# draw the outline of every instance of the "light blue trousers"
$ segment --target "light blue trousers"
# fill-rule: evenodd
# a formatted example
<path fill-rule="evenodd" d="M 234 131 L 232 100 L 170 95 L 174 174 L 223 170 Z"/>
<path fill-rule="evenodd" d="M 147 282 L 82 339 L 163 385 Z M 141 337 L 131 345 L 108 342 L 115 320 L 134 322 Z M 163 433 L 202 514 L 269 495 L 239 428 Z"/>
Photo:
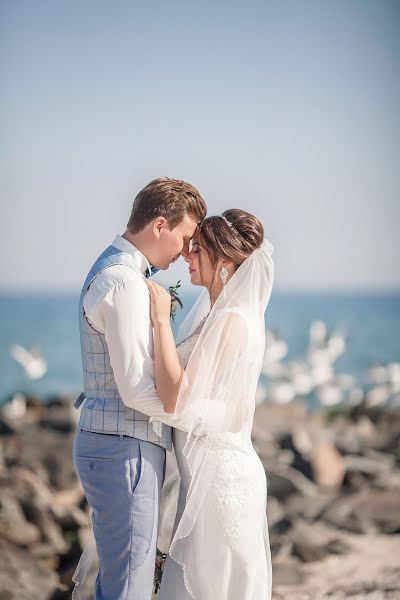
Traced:
<path fill-rule="evenodd" d="M 165 449 L 153 443 L 126 436 L 101 434 L 78 429 L 74 443 L 73 458 L 76 471 L 81 482 L 88 502 L 93 511 L 92 518 L 93 528 L 99 560 L 99 571 L 96 582 L 95 600 L 151 600 L 153 583 L 159 511 L 159 501 L 161 489 L 165 475 Z"/>

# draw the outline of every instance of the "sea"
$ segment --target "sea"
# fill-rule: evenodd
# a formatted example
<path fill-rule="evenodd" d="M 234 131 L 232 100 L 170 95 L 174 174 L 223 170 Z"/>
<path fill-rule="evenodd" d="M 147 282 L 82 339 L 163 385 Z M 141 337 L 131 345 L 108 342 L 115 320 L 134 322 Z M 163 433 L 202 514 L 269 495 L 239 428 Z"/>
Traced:
<path fill-rule="evenodd" d="M 82 389 L 82 379 L 78 324 L 78 296 L 74 294 L 0 293 L 0 404 L 5 402 L 17 391 L 39 397 L 45 402 L 52 397 L 60 395 L 78 395 Z M 301 360 L 307 351 L 310 325 L 314 320 L 324 320 L 330 334 L 336 331 L 344 332 L 346 337 L 346 351 L 335 363 L 335 372 L 353 375 L 358 385 L 362 386 L 368 383 L 367 369 L 374 364 L 386 364 L 400 361 L 400 293 L 292 293 L 274 292 L 266 312 L 266 326 L 286 341 L 289 349 L 285 360 Z M 23 369 L 10 355 L 11 344 L 18 344 L 28 349 L 32 347 L 38 348 L 48 364 L 47 373 L 40 379 L 30 382 Z M 196 299 L 195 295 L 182 291 L 181 296 L 185 307 L 177 313 L 175 331 Z"/>

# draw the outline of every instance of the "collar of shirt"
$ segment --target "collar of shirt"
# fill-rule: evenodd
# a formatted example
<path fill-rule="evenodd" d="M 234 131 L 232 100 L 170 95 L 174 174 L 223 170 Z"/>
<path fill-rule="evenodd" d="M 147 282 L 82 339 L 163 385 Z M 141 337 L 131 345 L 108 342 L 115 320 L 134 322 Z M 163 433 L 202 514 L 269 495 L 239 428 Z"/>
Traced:
<path fill-rule="evenodd" d="M 151 273 L 151 268 L 150 264 L 145 256 L 130 242 L 121 236 L 117 235 L 111 244 L 119 250 L 128 254 L 133 258 L 135 263 L 144 275 L 148 268 Z"/>

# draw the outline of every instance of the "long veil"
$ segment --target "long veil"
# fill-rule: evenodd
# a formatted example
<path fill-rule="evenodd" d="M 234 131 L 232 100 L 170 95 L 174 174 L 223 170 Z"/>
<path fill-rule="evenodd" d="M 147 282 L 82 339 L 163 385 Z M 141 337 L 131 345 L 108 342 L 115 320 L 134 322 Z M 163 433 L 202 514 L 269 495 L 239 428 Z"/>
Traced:
<path fill-rule="evenodd" d="M 271 566 L 267 523 L 265 514 L 266 494 L 264 500 L 264 510 L 250 522 L 246 516 L 246 508 L 251 507 L 251 493 L 262 494 L 260 490 L 249 490 L 241 470 L 246 468 L 246 453 L 251 452 L 251 433 L 255 408 L 255 396 L 265 348 L 265 311 L 271 295 L 274 271 L 272 243 L 265 239 L 261 247 L 242 263 L 230 279 L 209 313 L 186 367 L 171 424 L 188 433 L 183 451 L 191 476 L 191 483 L 187 494 L 185 507 L 169 548 L 169 555 L 183 567 L 186 589 L 195 600 L 213 600 L 221 595 L 223 577 L 233 577 L 221 571 L 223 561 L 219 560 L 218 548 L 225 545 L 235 554 L 244 547 L 246 534 L 242 527 L 257 525 L 264 533 L 264 556 L 254 558 L 265 562 L 265 582 L 260 582 L 260 598 L 271 598 Z M 209 310 L 209 297 L 206 291 L 200 297 L 178 332 L 178 341 L 190 336 Z M 238 590 L 236 595 L 229 591 L 229 598 L 241 598 Z M 209 581 L 217 582 L 215 590 Z"/>

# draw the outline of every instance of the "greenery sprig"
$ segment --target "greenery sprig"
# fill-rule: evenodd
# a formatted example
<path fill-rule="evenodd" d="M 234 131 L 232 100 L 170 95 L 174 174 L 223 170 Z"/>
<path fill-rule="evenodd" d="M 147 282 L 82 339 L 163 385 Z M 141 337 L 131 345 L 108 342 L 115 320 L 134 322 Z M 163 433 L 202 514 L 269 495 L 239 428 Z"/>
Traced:
<path fill-rule="evenodd" d="M 183 308 L 183 304 L 179 297 L 179 292 L 178 291 L 181 286 L 181 280 L 180 280 L 174 285 L 176 286 L 170 286 L 167 291 L 169 292 L 172 298 L 170 316 L 170 317 L 173 323 L 175 320 L 176 311 L 178 306 L 179 305 L 181 309 Z"/>

